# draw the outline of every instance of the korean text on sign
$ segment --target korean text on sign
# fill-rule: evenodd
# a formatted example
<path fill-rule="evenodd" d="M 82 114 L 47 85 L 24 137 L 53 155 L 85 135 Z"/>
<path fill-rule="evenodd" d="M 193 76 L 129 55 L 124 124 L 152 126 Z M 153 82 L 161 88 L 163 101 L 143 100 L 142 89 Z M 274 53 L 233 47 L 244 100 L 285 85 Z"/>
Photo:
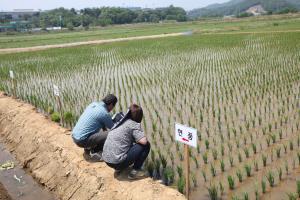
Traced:
<path fill-rule="evenodd" d="M 188 145 L 192 146 L 196 148 L 197 146 L 197 141 L 198 139 L 197 134 L 197 130 L 193 128 L 189 127 L 179 124 L 176 123 L 175 126 L 175 136 L 176 140 Z"/>

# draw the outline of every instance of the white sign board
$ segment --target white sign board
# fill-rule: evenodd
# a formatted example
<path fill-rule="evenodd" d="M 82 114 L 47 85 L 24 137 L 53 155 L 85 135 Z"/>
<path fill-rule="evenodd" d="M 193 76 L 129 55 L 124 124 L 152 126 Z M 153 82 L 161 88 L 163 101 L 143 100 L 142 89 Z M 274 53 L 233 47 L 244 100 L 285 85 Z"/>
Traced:
<path fill-rule="evenodd" d="M 10 78 L 14 79 L 12 78 L 14 78 L 14 74 L 12 70 L 9 71 Z"/>
<path fill-rule="evenodd" d="M 56 96 L 60 96 L 60 92 L 58 86 L 54 85 L 53 84 L 54 95 Z"/>
<path fill-rule="evenodd" d="M 181 142 L 190 146 L 192 146 L 196 148 L 197 146 L 198 137 L 197 136 L 197 130 L 193 128 L 189 127 L 176 123 L 175 126 L 175 137 L 177 141 Z"/>

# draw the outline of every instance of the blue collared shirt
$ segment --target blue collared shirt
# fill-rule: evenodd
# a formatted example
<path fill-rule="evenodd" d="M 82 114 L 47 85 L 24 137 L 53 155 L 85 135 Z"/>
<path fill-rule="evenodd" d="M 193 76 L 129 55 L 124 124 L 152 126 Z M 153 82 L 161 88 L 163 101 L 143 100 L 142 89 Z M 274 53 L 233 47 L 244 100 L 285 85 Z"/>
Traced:
<path fill-rule="evenodd" d="M 72 132 L 72 134 L 73 138 L 79 141 L 83 141 L 84 140 L 90 136 L 96 133 L 101 129 L 106 128 L 110 129 L 112 128 L 114 124 L 110 115 L 104 102 L 93 102 L 88 106 L 80 117 L 75 126 Z"/>

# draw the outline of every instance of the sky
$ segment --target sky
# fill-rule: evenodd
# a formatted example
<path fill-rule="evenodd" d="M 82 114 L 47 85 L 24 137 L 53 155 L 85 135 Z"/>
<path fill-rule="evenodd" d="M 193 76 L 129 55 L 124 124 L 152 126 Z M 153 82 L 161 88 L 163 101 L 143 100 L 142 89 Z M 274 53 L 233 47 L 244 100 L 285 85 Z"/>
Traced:
<path fill-rule="evenodd" d="M 60 7 L 80 9 L 90 7 L 114 6 L 121 7 L 139 7 L 148 8 L 165 7 L 171 5 L 182 7 L 187 10 L 190 10 L 196 8 L 204 7 L 211 4 L 216 3 L 223 3 L 229 0 L 198 0 L 200 1 L 194 0 L 0 0 L 0 11 L 10 11 L 14 9 L 32 9 L 39 10 L 37 9 L 47 10 Z"/>

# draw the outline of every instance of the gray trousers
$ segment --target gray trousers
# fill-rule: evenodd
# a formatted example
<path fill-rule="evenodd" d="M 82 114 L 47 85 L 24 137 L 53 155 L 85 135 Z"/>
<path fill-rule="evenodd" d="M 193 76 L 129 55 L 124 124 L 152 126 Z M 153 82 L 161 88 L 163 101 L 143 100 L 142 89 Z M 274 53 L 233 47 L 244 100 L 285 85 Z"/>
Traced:
<path fill-rule="evenodd" d="M 84 140 L 80 141 L 73 138 L 73 139 L 77 146 L 78 146 L 85 149 L 86 151 L 90 150 L 96 152 L 102 151 L 103 149 L 104 144 L 108 134 L 108 131 L 104 131 L 100 130 L 100 131 L 94 134 L 93 134 Z"/>

